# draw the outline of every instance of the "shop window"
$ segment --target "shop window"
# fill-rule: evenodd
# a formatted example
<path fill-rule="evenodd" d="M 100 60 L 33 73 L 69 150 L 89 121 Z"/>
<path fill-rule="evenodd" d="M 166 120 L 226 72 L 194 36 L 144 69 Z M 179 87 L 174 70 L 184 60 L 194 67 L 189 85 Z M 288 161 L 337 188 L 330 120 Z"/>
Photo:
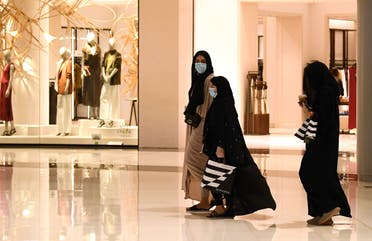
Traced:
<path fill-rule="evenodd" d="M 138 146 L 137 100 L 138 72 L 138 0 L 124 1 L 73 0 L 67 1 L 41 0 L 39 1 L 25 1 L 21 4 L 17 1 L 0 1 L 0 40 L 1 47 L 0 58 L 4 59 L 5 50 L 11 51 L 11 60 L 15 68 L 12 86 L 12 120 L 5 118 L 0 126 L 0 144 L 26 144 L 103 145 Z M 7 69 L 1 60 L 1 69 Z M 16 130 L 9 135 L 11 129 Z"/>

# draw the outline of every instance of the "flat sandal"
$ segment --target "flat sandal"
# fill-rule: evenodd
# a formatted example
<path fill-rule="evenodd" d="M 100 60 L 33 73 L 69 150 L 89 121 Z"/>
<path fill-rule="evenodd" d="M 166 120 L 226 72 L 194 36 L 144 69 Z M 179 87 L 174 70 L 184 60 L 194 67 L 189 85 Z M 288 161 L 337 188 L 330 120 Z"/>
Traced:
<path fill-rule="evenodd" d="M 233 216 L 229 211 L 230 210 L 226 210 L 222 213 L 219 213 L 214 210 L 212 211 L 211 211 L 209 215 L 208 215 L 205 217 L 212 218 L 229 218 L 233 219 L 234 218 L 234 214 Z"/>
<path fill-rule="evenodd" d="M 16 129 L 14 128 L 12 128 L 9 133 L 10 136 L 16 133 Z"/>

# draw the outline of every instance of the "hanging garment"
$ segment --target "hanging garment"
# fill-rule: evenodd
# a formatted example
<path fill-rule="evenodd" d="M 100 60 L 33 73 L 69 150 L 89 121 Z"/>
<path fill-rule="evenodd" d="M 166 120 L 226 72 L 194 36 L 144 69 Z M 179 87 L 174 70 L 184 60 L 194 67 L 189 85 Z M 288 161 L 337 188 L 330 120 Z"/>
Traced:
<path fill-rule="evenodd" d="M 50 82 L 49 85 L 49 124 L 56 124 L 57 103 L 57 96 L 58 94 L 56 90 L 55 89 L 55 84 L 54 82 Z"/>
<path fill-rule="evenodd" d="M 121 65 L 122 59 L 121 55 L 118 51 L 114 50 L 110 50 L 105 53 L 103 58 L 102 65 L 104 67 L 106 75 L 110 75 L 114 69 L 117 69 L 117 72 L 111 77 L 110 81 L 110 85 L 120 85 L 121 83 Z"/>
<path fill-rule="evenodd" d="M 349 68 L 349 77 L 350 75 L 349 81 L 350 85 L 349 106 L 348 124 L 348 128 L 351 129 L 357 128 L 356 127 L 356 101 L 357 103 L 356 88 L 357 81 L 356 76 L 356 66 L 353 66 Z"/>
<path fill-rule="evenodd" d="M 9 96 L 5 98 L 6 92 L 6 91 L 9 85 L 10 73 L 10 68 L 13 63 L 8 63 L 5 67 L 2 72 L 1 82 L 0 99 L 0 120 L 9 121 L 13 121 L 12 100 L 12 91 L 10 91 Z"/>
<path fill-rule="evenodd" d="M 100 101 L 101 85 L 102 87 L 101 76 L 101 55 L 100 57 L 101 51 L 99 45 L 92 45 L 88 43 L 85 46 L 82 51 L 83 52 L 84 64 L 83 69 L 86 70 L 87 75 L 83 79 L 83 104 L 93 107 L 99 107 Z"/>

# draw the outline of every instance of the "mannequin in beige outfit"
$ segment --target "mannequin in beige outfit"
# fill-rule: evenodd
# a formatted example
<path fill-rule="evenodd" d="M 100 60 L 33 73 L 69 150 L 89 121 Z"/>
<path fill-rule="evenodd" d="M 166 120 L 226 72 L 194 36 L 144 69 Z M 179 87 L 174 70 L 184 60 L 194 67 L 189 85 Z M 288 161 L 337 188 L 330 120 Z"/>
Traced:
<path fill-rule="evenodd" d="M 202 146 L 204 119 L 213 99 L 209 94 L 210 81 L 214 75 L 213 74 L 213 68 L 209 54 L 205 51 L 199 51 L 194 56 L 192 66 L 192 84 L 188 94 L 189 94 L 189 102 L 184 113 L 185 115 L 189 114 L 198 113 L 201 117 L 201 123 L 195 128 L 189 125 L 187 127 L 184 161 L 183 171 L 182 188 L 185 192 L 185 198 L 199 201 L 199 203 L 187 208 L 187 211 L 207 211 L 211 206 L 209 202 L 211 196 L 209 191 L 201 188 L 201 181 L 208 158 L 205 154 L 202 153 Z"/>
<path fill-rule="evenodd" d="M 57 100 L 57 124 L 58 132 L 57 136 L 66 136 L 70 135 L 72 128 L 72 69 L 72 65 L 71 54 L 69 50 L 62 46 L 59 51 L 61 59 L 59 62 L 59 66 L 57 74 L 58 93 Z"/>

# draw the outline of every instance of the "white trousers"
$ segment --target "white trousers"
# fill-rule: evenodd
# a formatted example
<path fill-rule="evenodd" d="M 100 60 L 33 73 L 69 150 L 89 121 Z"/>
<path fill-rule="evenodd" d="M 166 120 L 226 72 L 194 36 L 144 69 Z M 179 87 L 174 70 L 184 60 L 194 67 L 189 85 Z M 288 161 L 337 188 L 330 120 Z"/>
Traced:
<path fill-rule="evenodd" d="M 100 98 L 100 118 L 104 120 L 111 120 L 118 119 L 120 115 L 119 106 L 119 85 L 110 85 L 109 83 L 105 83 L 102 87 Z"/>
<path fill-rule="evenodd" d="M 57 99 L 57 117 L 56 121 L 57 123 L 58 133 L 71 133 L 72 125 L 72 96 L 71 94 L 67 95 L 62 95 L 58 94 Z"/>

